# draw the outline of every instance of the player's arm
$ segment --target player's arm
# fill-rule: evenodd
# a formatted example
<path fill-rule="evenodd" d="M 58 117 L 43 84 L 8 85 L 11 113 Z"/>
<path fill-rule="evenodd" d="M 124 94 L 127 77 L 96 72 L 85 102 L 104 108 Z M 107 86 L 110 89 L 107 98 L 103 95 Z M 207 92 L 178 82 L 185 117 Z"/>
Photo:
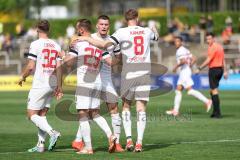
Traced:
<path fill-rule="evenodd" d="M 77 57 L 69 54 L 68 53 L 64 59 L 64 63 L 66 64 L 67 68 L 72 68 L 75 63 L 76 63 L 77 59 Z"/>
<path fill-rule="evenodd" d="M 80 36 L 76 39 L 74 40 L 77 41 L 87 41 L 91 44 L 99 48 L 104 49 L 105 49 L 113 45 L 113 42 L 108 40 L 106 41 L 98 40 L 91 37 L 81 36 Z"/>
<path fill-rule="evenodd" d="M 110 56 L 109 52 L 104 52 L 102 56 L 103 56 L 103 58 L 104 62 L 111 66 L 118 64 L 120 61 L 119 56 Z"/>
<path fill-rule="evenodd" d="M 115 57 L 109 57 L 105 59 L 105 61 L 108 65 L 112 66 L 118 64 L 120 61 L 120 59 Z"/>
<path fill-rule="evenodd" d="M 57 60 L 56 70 L 57 82 L 57 87 L 56 87 L 54 95 L 55 95 L 57 100 L 61 99 L 63 95 L 62 82 L 62 62 L 59 60 Z"/>
<path fill-rule="evenodd" d="M 191 57 L 191 61 L 190 66 L 191 68 L 196 62 L 196 56 L 192 55 Z"/>
<path fill-rule="evenodd" d="M 185 58 L 182 58 L 178 61 L 180 62 L 176 64 L 173 69 L 173 72 L 176 72 L 179 67 L 185 64 L 186 64 L 186 62 Z"/>
<path fill-rule="evenodd" d="M 223 59 L 223 63 L 224 75 L 224 79 L 227 79 L 228 78 L 228 74 L 227 69 L 225 58 Z"/>
<path fill-rule="evenodd" d="M 211 56 L 208 56 L 204 61 L 198 68 L 199 71 L 205 68 L 210 62 L 212 58 Z"/>
<path fill-rule="evenodd" d="M 72 66 L 76 63 L 77 59 L 78 52 L 71 48 L 69 48 L 69 53 L 67 54 L 63 51 L 59 53 L 59 56 L 63 61 L 67 68 L 72 68 Z"/>
<path fill-rule="evenodd" d="M 24 68 L 24 69 L 18 82 L 18 85 L 22 86 L 22 83 L 25 82 L 27 77 L 31 74 L 35 67 L 35 61 L 33 59 L 29 59 L 28 62 Z"/>

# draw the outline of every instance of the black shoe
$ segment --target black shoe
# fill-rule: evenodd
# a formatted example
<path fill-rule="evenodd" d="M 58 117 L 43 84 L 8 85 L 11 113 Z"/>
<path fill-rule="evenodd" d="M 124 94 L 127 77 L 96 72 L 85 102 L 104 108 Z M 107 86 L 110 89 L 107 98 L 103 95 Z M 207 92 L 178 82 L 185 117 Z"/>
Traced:
<path fill-rule="evenodd" d="M 209 117 L 214 118 L 218 118 L 216 119 L 222 118 L 221 114 L 213 114 Z"/>

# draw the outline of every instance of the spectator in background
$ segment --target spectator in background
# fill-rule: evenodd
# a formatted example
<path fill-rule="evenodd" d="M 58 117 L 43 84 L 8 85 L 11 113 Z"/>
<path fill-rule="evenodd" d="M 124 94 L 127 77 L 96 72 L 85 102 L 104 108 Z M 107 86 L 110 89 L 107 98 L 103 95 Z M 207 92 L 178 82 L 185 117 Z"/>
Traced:
<path fill-rule="evenodd" d="M 168 35 L 164 36 L 163 39 L 166 44 L 166 45 L 173 44 L 174 40 L 174 37 L 179 36 L 180 36 L 181 33 L 184 32 L 185 28 L 184 24 L 178 19 L 180 18 L 175 17 L 174 20 L 173 19 L 169 25 L 168 23 L 168 31 L 169 31 Z"/>
<path fill-rule="evenodd" d="M 199 20 L 199 26 L 200 30 L 204 31 L 205 32 L 206 31 L 207 21 L 204 15 L 201 15 L 200 19 Z"/>
<path fill-rule="evenodd" d="M 71 24 L 69 25 L 68 26 L 66 30 L 66 34 L 67 38 L 71 38 L 75 33 L 75 29 L 73 25 Z"/>
<path fill-rule="evenodd" d="M 139 22 L 139 26 L 144 27 L 146 27 L 148 25 L 145 20 L 140 20 Z"/>
<path fill-rule="evenodd" d="M 238 32 L 240 32 L 240 16 L 238 19 Z"/>
<path fill-rule="evenodd" d="M 225 20 L 225 23 L 227 27 L 232 27 L 232 19 L 229 15 Z"/>
<path fill-rule="evenodd" d="M 3 30 L 3 23 L 0 22 L 0 34 L 2 34 Z"/>
<path fill-rule="evenodd" d="M 208 15 L 207 22 L 206 21 L 207 31 L 208 33 L 212 33 L 213 31 L 214 23 L 211 15 Z"/>
<path fill-rule="evenodd" d="M 16 33 L 18 38 L 22 38 L 24 35 L 25 37 L 26 31 L 21 23 L 20 23 L 16 25 Z"/>
<path fill-rule="evenodd" d="M 31 39 L 32 40 L 36 39 L 37 37 L 37 30 L 35 26 L 31 27 L 30 27 L 27 32 L 26 34 L 27 38 Z"/>
<path fill-rule="evenodd" d="M 232 19 L 229 15 L 225 20 L 226 27 L 225 28 L 222 33 L 222 38 L 224 46 L 225 45 L 227 45 L 231 43 L 231 37 L 233 33 L 232 32 Z"/>
<path fill-rule="evenodd" d="M 2 50 L 2 46 L 4 41 L 4 35 L 2 34 L 0 34 L 0 50 Z"/>
<path fill-rule="evenodd" d="M 114 29 L 115 31 L 123 27 L 124 25 L 123 21 L 121 20 L 116 20 L 114 24 Z"/>
<path fill-rule="evenodd" d="M 12 54 L 13 50 L 12 38 L 11 37 L 9 33 L 7 33 L 4 38 L 4 40 L 2 46 L 2 50 L 7 52 L 8 54 Z"/>
<path fill-rule="evenodd" d="M 189 35 L 190 41 L 199 43 L 200 41 L 200 30 L 197 24 L 195 24 L 191 26 L 188 33 L 189 33 Z"/>

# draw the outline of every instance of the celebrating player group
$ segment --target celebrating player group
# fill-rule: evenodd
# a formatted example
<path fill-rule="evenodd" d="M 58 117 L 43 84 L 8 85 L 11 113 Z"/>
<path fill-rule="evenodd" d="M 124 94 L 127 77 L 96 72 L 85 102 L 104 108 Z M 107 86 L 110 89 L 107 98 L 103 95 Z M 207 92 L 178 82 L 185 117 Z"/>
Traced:
<path fill-rule="evenodd" d="M 35 147 L 28 150 L 28 152 L 45 152 L 45 147 L 46 139 L 49 134 L 48 151 L 53 150 L 61 134 L 52 127 L 48 122 L 46 116 L 49 109 L 52 97 L 55 96 L 57 100 L 61 99 L 63 95 L 62 82 L 62 66 L 70 68 L 77 66 L 76 104 L 76 109 L 79 116 L 79 124 L 75 139 L 73 136 L 72 146 L 76 151 L 77 154 L 94 154 L 91 139 L 91 131 L 89 121 L 93 120 L 104 132 L 107 138 L 109 144 L 108 153 L 129 151 L 142 152 L 143 140 L 147 117 L 146 114 L 146 109 L 151 87 L 151 74 L 150 41 L 158 41 L 159 36 L 156 27 L 150 28 L 138 26 L 138 12 L 134 9 L 129 9 L 124 15 L 127 23 L 127 27 L 118 29 L 113 35 L 108 35 L 110 24 L 110 18 L 106 15 L 100 15 L 97 20 L 96 29 L 96 33 L 91 33 L 92 25 L 88 19 L 79 19 L 76 23 L 76 35 L 72 38 L 67 52 L 63 51 L 58 44 L 48 37 L 50 26 L 48 20 L 40 20 L 37 25 L 37 30 L 39 39 L 31 43 L 28 55 L 28 62 L 22 73 L 18 84 L 22 86 L 27 77 L 34 71 L 33 84 L 28 96 L 27 111 L 28 118 L 33 122 L 38 129 L 38 141 Z M 191 67 L 194 62 L 194 58 L 187 49 L 182 46 L 182 41 L 181 37 L 175 37 L 175 44 L 177 48 L 177 64 L 174 69 L 181 68 L 181 72 L 177 86 L 173 109 L 165 113 L 178 117 L 182 94 L 181 96 L 181 92 L 183 88 L 187 89 L 189 94 L 201 100 L 206 106 L 208 112 L 213 102 L 192 88 L 193 84 L 191 77 Z M 122 64 L 120 93 L 118 93 L 115 88 L 112 81 L 112 65 Z M 132 125 L 130 109 L 133 101 L 136 101 L 137 123 L 137 138 L 134 144 L 132 137 Z M 103 116 L 100 115 L 100 102 L 105 101 L 111 116 L 112 130 Z M 126 140 L 125 149 L 123 149 L 120 143 L 121 126 L 122 124 L 125 132 Z M 119 113 L 118 102 L 121 98 L 122 102 L 122 110 L 121 114 Z"/>

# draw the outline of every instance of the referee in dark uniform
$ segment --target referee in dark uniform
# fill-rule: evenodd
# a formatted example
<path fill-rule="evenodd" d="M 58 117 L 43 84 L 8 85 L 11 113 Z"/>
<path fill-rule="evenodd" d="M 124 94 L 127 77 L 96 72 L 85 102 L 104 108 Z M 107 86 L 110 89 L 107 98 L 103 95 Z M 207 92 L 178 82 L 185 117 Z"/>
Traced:
<path fill-rule="evenodd" d="M 215 42 L 213 33 L 207 33 L 206 38 L 206 40 L 208 44 L 208 55 L 204 62 L 198 67 L 198 72 L 208 65 L 209 69 L 208 75 L 209 77 L 210 91 L 211 97 L 213 104 L 213 112 L 211 116 L 211 118 L 221 118 L 220 102 L 218 92 L 219 81 L 224 74 L 224 78 L 227 79 L 228 75 L 227 71 L 226 70 L 226 66 L 224 56 L 224 51 L 223 47 L 219 44 Z"/>

